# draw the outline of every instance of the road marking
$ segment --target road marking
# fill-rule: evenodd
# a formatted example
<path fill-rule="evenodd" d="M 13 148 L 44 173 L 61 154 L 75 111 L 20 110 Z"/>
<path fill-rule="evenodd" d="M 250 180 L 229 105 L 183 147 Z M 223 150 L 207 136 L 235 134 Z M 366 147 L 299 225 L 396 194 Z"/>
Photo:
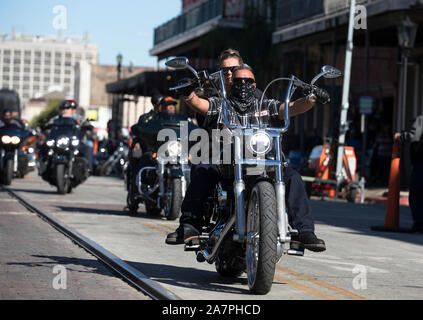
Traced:
<path fill-rule="evenodd" d="M 142 222 L 143 225 L 149 228 L 159 232 L 163 234 L 167 234 L 167 231 L 164 230 L 159 228 L 154 225 L 151 224 L 147 222 Z"/>
<path fill-rule="evenodd" d="M 280 265 L 276 265 L 276 269 L 282 272 L 286 273 L 303 280 L 308 281 L 314 284 L 322 287 L 332 291 L 350 298 L 356 300 L 367 300 L 369 299 L 356 294 L 344 289 L 336 287 L 336 286 L 330 284 L 313 278 L 281 266 Z"/>
<path fill-rule="evenodd" d="M 338 300 L 340 299 L 330 295 L 318 290 L 304 285 L 289 279 L 278 274 L 275 274 L 274 278 L 279 281 L 287 284 L 293 287 L 312 295 L 317 297 L 321 299 L 330 300 Z"/>
<path fill-rule="evenodd" d="M 28 212 L 0 212 L 0 215 L 30 215 L 30 213 Z"/>

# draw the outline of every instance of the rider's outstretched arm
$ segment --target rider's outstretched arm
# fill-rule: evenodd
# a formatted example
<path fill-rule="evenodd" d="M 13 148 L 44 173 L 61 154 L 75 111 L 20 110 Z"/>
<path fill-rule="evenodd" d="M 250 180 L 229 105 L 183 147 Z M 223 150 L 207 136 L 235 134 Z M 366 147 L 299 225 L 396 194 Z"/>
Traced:
<path fill-rule="evenodd" d="M 316 100 L 312 98 L 302 98 L 290 103 L 289 110 L 289 116 L 292 117 L 306 112 L 310 110 L 315 104 Z M 285 107 L 285 103 L 280 104 L 279 113 L 279 118 L 280 120 L 284 120 L 285 116 L 284 117 Z"/>
<path fill-rule="evenodd" d="M 206 115 L 209 109 L 210 105 L 209 101 L 205 99 L 199 97 L 194 93 L 196 92 L 192 92 L 189 96 L 184 96 L 184 101 L 188 104 L 190 108 L 199 113 L 203 115 Z"/>

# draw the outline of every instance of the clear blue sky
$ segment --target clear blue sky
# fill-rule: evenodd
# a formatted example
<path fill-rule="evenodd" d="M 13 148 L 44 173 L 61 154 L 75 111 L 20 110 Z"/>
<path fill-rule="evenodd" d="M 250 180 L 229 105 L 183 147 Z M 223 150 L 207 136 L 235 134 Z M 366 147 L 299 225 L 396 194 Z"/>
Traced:
<path fill-rule="evenodd" d="M 99 64 L 116 64 L 116 56 L 120 51 L 124 57 L 123 64 L 127 66 L 132 59 L 135 66 L 147 66 L 156 67 L 158 58 L 149 56 L 149 51 L 153 46 L 153 29 L 181 13 L 182 0 L 45 0 L 0 0 L 0 33 L 6 33 L 11 34 L 13 26 L 18 33 L 45 35 L 54 35 L 59 32 L 53 27 L 53 22 L 58 15 L 52 11 L 55 6 L 65 6 L 67 14 L 67 29 L 63 31 L 65 36 L 83 36 L 86 31 L 90 33 L 90 42 L 98 45 L 99 57 Z"/>

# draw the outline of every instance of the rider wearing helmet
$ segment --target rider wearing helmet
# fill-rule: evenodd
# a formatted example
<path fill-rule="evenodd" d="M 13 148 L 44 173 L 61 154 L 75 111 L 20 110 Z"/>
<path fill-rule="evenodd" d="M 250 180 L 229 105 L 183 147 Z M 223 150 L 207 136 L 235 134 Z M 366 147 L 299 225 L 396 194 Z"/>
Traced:
<path fill-rule="evenodd" d="M 126 179 L 128 192 L 127 205 L 123 210 L 132 214 L 136 214 L 138 207 L 138 203 L 137 198 L 138 192 L 135 181 L 136 177 L 135 172 L 137 172 L 143 167 L 150 164 L 151 156 L 149 152 L 143 152 L 143 142 L 135 136 L 133 136 L 133 141 L 128 153 L 128 166 L 126 172 Z M 162 102 L 165 97 L 159 93 L 152 95 L 151 102 L 154 108 L 149 112 L 140 116 L 138 121 L 135 125 L 131 127 L 131 132 L 134 132 L 134 127 L 138 126 L 142 126 L 147 122 L 162 112 Z"/>

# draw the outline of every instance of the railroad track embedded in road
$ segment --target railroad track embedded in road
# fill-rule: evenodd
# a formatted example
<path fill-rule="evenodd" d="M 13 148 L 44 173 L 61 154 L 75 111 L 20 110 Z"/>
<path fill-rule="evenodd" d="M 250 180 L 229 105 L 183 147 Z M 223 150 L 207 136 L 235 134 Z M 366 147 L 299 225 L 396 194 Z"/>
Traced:
<path fill-rule="evenodd" d="M 41 218 L 81 247 L 91 254 L 95 256 L 98 260 L 104 264 L 116 274 L 123 278 L 127 282 L 140 291 L 154 300 L 181 300 L 181 298 L 167 290 L 157 283 L 153 281 L 141 272 L 128 264 L 115 255 L 81 234 L 55 218 L 51 215 L 28 200 L 12 189 L 5 186 L 2 186 L 11 196 L 15 198 L 30 211 L 37 214 Z"/>

